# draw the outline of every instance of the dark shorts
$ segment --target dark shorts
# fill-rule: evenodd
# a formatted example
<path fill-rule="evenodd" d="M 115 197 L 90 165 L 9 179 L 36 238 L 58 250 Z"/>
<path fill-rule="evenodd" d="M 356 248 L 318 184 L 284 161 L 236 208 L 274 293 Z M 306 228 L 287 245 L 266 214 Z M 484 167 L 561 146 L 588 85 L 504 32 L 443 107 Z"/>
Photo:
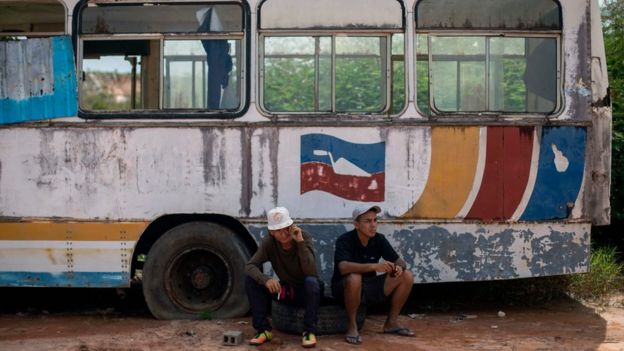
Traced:
<path fill-rule="evenodd" d="M 362 277 L 362 295 L 364 304 L 378 304 L 386 301 L 389 297 L 384 294 L 384 287 L 386 278 L 386 274 L 382 274 L 371 277 Z M 344 281 L 342 278 L 340 281 L 332 285 L 332 293 L 333 297 L 341 301 L 344 301 Z"/>

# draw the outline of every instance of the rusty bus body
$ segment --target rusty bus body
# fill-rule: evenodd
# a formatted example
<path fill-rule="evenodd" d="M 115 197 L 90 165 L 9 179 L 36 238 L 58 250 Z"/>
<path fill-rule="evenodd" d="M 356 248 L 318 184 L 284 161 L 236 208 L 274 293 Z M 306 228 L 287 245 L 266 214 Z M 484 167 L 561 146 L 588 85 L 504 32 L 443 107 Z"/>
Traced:
<path fill-rule="evenodd" d="M 368 203 L 381 206 L 380 227 L 407 262 L 418 283 L 507 279 L 585 272 L 588 268 L 591 226 L 609 224 L 611 113 L 598 3 L 590 0 L 473 1 L 433 0 L 374 0 L 152 1 L 72 0 L 0 1 L 0 8 L 0 108 L 0 286 L 123 288 L 141 282 L 150 311 L 158 318 L 195 318 L 207 310 L 217 317 L 242 315 L 248 309 L 242 285 L 243 265 L 266 233 L 265 212 L 276 205 L 287 207 L 297 222 L 314 237 L 320 274 L 328 282 L 333 268 L 333 243 L 339 234 L 351 229 L 350 214 L 355 204 Z M 377 69 L 370 79 L 355 83 L 347 71 L 357 64 Z M 288 96 L 282 82 L 297 86 L 296 95 Z M 356 100 L 373 90 L 371 101 Z M 286 79 L 289 75 L 304 74 L 306 79 Z M 277 70 L 296 67 L 284 77 Z"/>

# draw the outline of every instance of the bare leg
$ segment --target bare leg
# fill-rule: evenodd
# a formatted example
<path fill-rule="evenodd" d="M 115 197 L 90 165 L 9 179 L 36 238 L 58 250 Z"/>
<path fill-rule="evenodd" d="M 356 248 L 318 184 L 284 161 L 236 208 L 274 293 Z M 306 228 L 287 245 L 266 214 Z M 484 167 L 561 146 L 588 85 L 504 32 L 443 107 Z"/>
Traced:
<path fill-rule="evenodd" d="M 398 316 L 401 310 L 408 298 L 413 285 L 413 274 L 409 271 L 405 271 L 400 277 L 396 278 L 387 277 L 384 287 L 384 291 L 387 295 L 391 295 L 391 304 L 387 319 L 384 325 L 384 330 L 400 327 L 398 323 Z"/>
<path fill-rule="evenodd" d="M 362 278 L 361 274 L 352 273 L 344 277 L 343 276 L 345 307 L 348 323 L 348 327 L 346 335 L 351 336 L 359 335 L 357 327 L 356 318 L 357 310 L 360 304 L 361 300 Z"/>

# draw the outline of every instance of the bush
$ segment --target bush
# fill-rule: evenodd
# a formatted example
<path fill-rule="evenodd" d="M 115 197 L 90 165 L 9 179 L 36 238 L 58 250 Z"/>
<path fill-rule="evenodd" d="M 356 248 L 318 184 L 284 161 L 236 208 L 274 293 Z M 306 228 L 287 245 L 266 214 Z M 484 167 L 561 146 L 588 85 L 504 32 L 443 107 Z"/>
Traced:
<path fill-rule="evenodd" d="M 573 275 L 569 276 L 568 283 L 568 290 L 571 295 L 576 298 L 587 299 L 601 299 L 606 297 L 615 291 L 621 289 L 622 285 L 621 275 L 624 271 L 624 265 L 617 261 L 618 252 L 615 247 L 607 246 L 594 249 L 590 256 L 590 271 L 586 273 Z"/>

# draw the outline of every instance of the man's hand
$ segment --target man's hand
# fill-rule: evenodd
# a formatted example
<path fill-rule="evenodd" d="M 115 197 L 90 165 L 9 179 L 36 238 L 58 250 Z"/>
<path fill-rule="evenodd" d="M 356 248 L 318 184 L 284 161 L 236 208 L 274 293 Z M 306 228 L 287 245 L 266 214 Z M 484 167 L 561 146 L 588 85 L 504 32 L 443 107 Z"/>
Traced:
<path fill-rule="evenodd" d="M 269 290 L 270 293 L 279 293 L 281 289 L 281 286 L 278 280 L 271 278 L 265 283 L 265 287 Z"/>
<path fill-rule="evenodd" d="M 294 240 L 298 242 L 302 242 L 304 239 L 303 237 L 301 228 L 293 224 L 290 228 L 290 232 Z"/>
<path fill-rule="evenodd" d="M 400 277 L 403 274 L 404 270 L 402 266 L 395 264 L 394 265 L 394 269 L 390 274 L 391 277 L 396 278 Z"/>
<path fill-rule="evenodd" d="M 385 273 L 390 273 L 394 271 L 394 266 L 395 266 L 392 262 L 384 261 L 382 262 L 380 262 L 375 265 L 375 270 L 376 272 Z"/>

